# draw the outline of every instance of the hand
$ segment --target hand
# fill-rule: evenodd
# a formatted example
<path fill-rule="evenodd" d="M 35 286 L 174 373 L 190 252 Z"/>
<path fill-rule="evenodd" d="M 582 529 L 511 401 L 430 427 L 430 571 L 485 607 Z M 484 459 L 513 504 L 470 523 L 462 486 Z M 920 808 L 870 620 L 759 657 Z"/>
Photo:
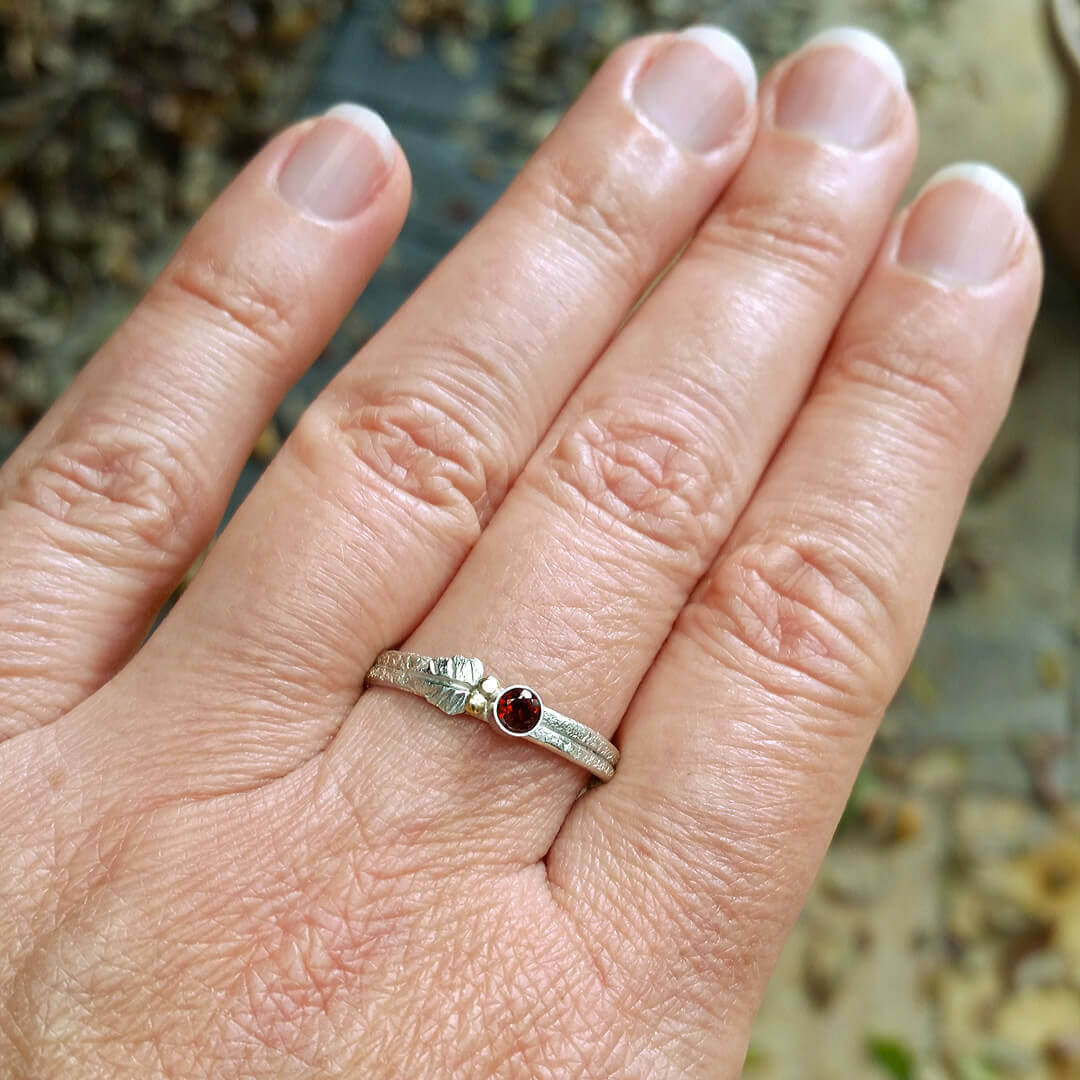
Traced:
<path fill-rule="evenodd" d="M 1039 296 L 1041 257 L 1018 195 L 996 172 L 972 166 L 947 173 L 893 220 L 915 154 L 916 122 L 897 62 L 878 40 L 849 31 L 818 40 L 770 74 L 755 105 L 749 57 L 719 30 L 637 39 L 618 51 L 494 209 L 313 405 L 164 623 L 138 648 L 154 612 L 212 535 L 240 467 L 283 392 L 321 350 L 394 239 L 410 198 L 406 161 L 379 119 L 352 106 L 290 128 L 262 151 L 199 223 L 147 296 L 0 472 L 0 1070 L 14 1078 L 242 1078 L 737 1077 L 764 983 L 819 864 L 877 722 L 910 661 L 969 482 L 1007 407 Z M 533 685 L 553 707 L 618 739 L 623 758 L 612 783 L 582 792 L 584 772 L 536 747 L 392 689 L 360 689 L 374 656 L 400 641 L 413 652 L 478 656 L 500 677 Z M 687 242 L 685 253 L 630 319 L 636 300 Z"/>

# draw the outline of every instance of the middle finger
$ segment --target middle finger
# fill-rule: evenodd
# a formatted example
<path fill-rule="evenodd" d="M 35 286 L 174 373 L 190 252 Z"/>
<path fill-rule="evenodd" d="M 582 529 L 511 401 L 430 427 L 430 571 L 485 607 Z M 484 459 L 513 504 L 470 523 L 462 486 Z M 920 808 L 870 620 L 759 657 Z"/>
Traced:
<path fill-rule="evenodd" d="M 428 655 L 474 654 L 506 685 L 531 684 L 558 710 L 611 734 L 693 588 L 728 534 L 802 400 L 841 315 L 872 259 L 909 174 L 916 143 L 915 120 L 899 63 L 882 41 L 847 29 L 818 37 L 771 75 L 761 95 L 761 130 L 750 157 L 679 263 L 625 329 L 576 394 L 442 599 L 403 648 Z M 422 826 L 427 839 L 459 838 L 463 825 L 526 862 L 542 856 L 581 785 L 581 771 L 466 718 L 445 722 L 427 703 L 379 689 L 364 695 L 329 756 L 346 791 L 364 785 L 358 811 L 385 824 L 402 814 L 411 835 Z M 373 769 L 396 783 L 370 784 Z"/>

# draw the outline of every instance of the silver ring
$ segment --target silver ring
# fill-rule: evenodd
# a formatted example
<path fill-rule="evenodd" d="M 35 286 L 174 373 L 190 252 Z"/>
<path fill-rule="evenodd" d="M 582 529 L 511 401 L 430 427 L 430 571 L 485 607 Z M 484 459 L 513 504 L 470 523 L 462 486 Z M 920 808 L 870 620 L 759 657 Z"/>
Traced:
<path fill-rule="evenodd" d="M 481 660 L 462 656 L 431 657 L 388 649 L 379 655 L 365 677 L 365 685 L 388 687 L 420 696 L 450 716 L 466 714 L 485 721 L 504 734 L 529 741 L 583 767 L 603 782 L 612 779 L 620 752 L 611 742 L 592 729 L 545 706 L 533 688 L 518 684 L 503 687 L 494 676 L 486 674 Z"/>

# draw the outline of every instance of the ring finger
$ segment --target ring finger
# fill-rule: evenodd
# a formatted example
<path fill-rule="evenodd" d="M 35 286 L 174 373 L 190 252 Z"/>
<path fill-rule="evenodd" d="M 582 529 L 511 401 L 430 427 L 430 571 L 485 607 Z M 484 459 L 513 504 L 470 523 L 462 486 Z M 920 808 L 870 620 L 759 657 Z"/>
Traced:
<path fill-rule="evenodd" d="M 611 733 L 692 589 L 715 556 L 797 410 L 847 303 L 872 259 L 907 179 L 916 143 L 914 116 L 899 63 L 883 43 L 863 32 L 840 30 L 817 39 L 773 73 L 762 90 L 760 135 L 746 163 L 681 260 L 619 337 L 579 390 L 444 597 L 403 648 L 431 655 L 461 653 L 481 657 L 502 680 L 535 685 L 558 709 Z M 496 848 L 528 862 L 542 856 L 581 785 L 581 772 L 469 721 L 433 722 L 430 705 L 379 689 L 364 696 L 330 753 L 347 790 L 363 784 L 363 812 L 385 823 L 400 814 L 411 834 L 421 805 L 429 838 L 456 837 L 467 822 Z M 391 786 L 365 783 L 371 768 L 402 779 Z M 403 797 L 402 785 L 416 785 L 412 798 Z"/>

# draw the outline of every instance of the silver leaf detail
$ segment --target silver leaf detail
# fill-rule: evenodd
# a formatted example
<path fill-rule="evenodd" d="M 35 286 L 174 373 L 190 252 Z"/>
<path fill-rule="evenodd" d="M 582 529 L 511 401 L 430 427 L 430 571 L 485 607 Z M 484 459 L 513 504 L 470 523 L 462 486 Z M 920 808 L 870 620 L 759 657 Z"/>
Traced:
<path fill-rule="evenodd" d="M 453 657 L 454 665 L 454 675 L 455 679 L 465 682 L 473 689 L 484 677 L 484 668 L 482 662 L 475 658 L 460 656 Z"/>
<path fill-rule="evenodd" d="M 483 664 L 478 659 L 461 656 L 433 658 L 429 665 L 430 675 L 420 674 L 419 679 L 426 687 L 423 692 L 425 699 L 449 715 L 457 715 L 465 712 L 470 695 L 484 675 Z"/>

